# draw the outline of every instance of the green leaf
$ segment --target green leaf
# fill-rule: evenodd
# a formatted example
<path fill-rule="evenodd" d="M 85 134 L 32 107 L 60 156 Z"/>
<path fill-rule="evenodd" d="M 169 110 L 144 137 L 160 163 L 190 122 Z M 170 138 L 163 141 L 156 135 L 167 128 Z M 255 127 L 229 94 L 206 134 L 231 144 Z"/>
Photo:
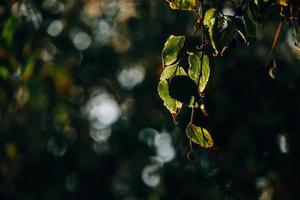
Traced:
<path fill-rule="evenodd" d="M 246 44 L 248 44 L 246 28 L 245 29 L 245 25 L 242 19 L 237 17 L 231 16 L 230 16 L 226 19 L 230 20 L 228 22 L 228 26 L 231 26 L 235 28 L 238 33 L 242 38 Z"/>
<path fill-rule="evenodd" d="M 186 73 L 184 69 L 176 64 L 168 66 L 167 66 L 163 71 L 160 77 L 160 80 L 168 79 L 175 75 L 186 75 Z"/>
<path fill-rule="evenodd" d="M 235 27 L 233 26 L 235 25 L 228 24 L 228 25 L 222 32 L 222 34 L 221 39 L 222 37 L 223 51 L 227 48 L 232 40 L 237 36 L 237 31 Z"/>
<path fill-rule="evenodd" d="M 183 46 L 185 41 L 185 37 L 183 36 L 177 36 L 171 35 L 167 40 L 164 45 L 163 51 L 162 52 L 162 56 L 163 64 L 164 66 L 173 64 L 177 59 L 178 54 L 180 50 Z"/>
<path fill-rule="evenodd" d="M 1 38 L 3 38 L 7 46 L 10 47 L 12 46 L 13 40 L 14 35 L 17 28 L 17 22 L 15 18 L 13 17 L 9 17 L 5 22 L 3 25 L 3 28 L 1 34 Z"/>
<path fill-rule="evenodd" d="M 214 19 L 217 14 L 217 9 L 213 8 L 212 8 L 208 10 L 207 10 L 204 17 L 204 22 L 203 20 L 204 25 L 208 28 L 210 28 L 214 22 Z"/>
<path fill-rule="evenodd" d="M 209 148 L 213 146 L 214 144 L 213 140 L 209 132 L 204 128 L 196 126 L 192 124 L 189 124 L 186 128 L 186 134 L 189 139 L 193 142 L 199 145 L 204 148 Z"/>
<path fill-rule="evenodd" d="M 167 80 L 161 80 L 158 85 L 158 93 L 160 97 L 163 101 L 164 102 L 164 106 L 172 113 L 170 114 L 176 113 L 177 109 L 177 105 L 176 100 L 172 99 L 170 96 L 169 92 L 169 88 Z"/>
<path fill-rule="evenodd" d="M 220 46 L 219 35 L 220 35 L 219 32 L 218 28 L 219 28 L 217 19 L 215 18 L 213 19 L 212 19 L 211 23 L 212 23 L 210 27 L 209 28 L 209 33 L 210 41 L 212 46 L 215 51 L 214 55 L 218 55 L 220 48 L 221 50 Z"/>
<path fill-rule="evenodd" d="M 172 9 L 187 10 L 194 10 L 196 7 L 196 0 L 166 0 L 168 1 L 170 6 Z"/>
<path fill-rule="evenodd" d="M 9 78 L 10 74 L 8 70 L 5 66 L 0 66 L 0 79 L 7 80 Z"/>
<path fill-rule="evenodd" d="M 189 58 L 189 66 L 188 73 L 192 80 L 194 80 L 196 83 L 197 85 L 199 82 L 198 89 L 200 93 L 204 91 L 205 88 L 209 79 L 210 73 L 209 58 L 205 53 L 203 56 L 202 70 L 201 75 L 201 79 L 199 76 L 200 76 L 201 64 L 201 53 L 199 52 L 195 53 L 190 53 Z M 200 82 L 199 79 L 199 77 L 200 78 Z"/>

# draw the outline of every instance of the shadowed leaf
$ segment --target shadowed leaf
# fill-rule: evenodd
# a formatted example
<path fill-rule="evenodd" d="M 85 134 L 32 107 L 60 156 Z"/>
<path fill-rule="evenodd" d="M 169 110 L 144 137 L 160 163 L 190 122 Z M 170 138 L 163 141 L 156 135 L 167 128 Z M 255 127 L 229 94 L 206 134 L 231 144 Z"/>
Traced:
<path fill-rule="evenodd" d="M 213 146 L 214 144 L 214 143 L 210 134 L 205 128 L 199 127 L 192 124 L 189 124 L 186 128 L 186 134 L 189 139 L 193 142 L 199 145 L 204 148 L 209 148 Z"/>

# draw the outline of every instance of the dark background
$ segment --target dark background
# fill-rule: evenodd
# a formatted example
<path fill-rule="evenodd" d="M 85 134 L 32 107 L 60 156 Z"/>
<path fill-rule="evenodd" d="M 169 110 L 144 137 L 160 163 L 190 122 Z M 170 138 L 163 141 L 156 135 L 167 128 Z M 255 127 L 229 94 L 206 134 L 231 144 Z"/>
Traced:
<path fill-rule="evenodd" d="M 195 18 L 191 12 L 170 10 L 166 2 L 157 0 L 118 0 L 9 1 L 0 2 L 0 157 L 0 199 L 40 200 L 79 199 L 122 199 L 126 200 L 147 199 L 151 200 L 164 199 L 246 200 L 255 199 L 265 200 L 274 199 L 299 199 L 299 139 L 300 85 L 299 50 L 293 46 L 289 26 L 285 24 L 275 56 L 277 64 L 275 73 L 276 79 L 271 78 L 265 65 L 275 29 L 279 21 L 278 10 L 268 12 L 263 25 L 258 27 L 258 38 L 248 46 L 239 41 L 222 57 L 212 58 L 211 75 L 206 91 L 206 108 L 210 115 L 207 119 L 196 115 L 197 121 L 211 132 L 217 148 L 206 150 L 194 145 L 194 161 L 188 160 L 189 144 L 185 135 L 184 129 L 189 120 L 190 110 L 186 107 L 178 118 L 179 125 L 175 126 L 170 115 L 157 94 L 157 85 L 162 68 L 160 55 L 164 42 L 169 35 L 191 34 Z"/>

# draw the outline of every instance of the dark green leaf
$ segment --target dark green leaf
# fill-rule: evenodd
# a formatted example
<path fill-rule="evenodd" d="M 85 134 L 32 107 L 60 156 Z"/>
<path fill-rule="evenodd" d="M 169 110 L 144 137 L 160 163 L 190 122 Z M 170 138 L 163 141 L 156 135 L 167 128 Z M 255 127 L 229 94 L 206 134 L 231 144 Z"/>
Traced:
<path fill-rule="evenodd" d="M 248 42 L 246 30 L 245 25 L 242 19 L 237 17 L 229 17 L 229 18 L 233 24 L 229 23 L 228 25 L 230 26 L 234 26 L 237 31 L 247 45 L 248 43 Z"/>
<path fill-rule="evenodd" d="M 257 25 L 251 13 L 250 9 L 247 9 L 247 11 L 244 17 L 244 19 L 246 27 L 246 31 L 249 36 L 256 37 L 256 27 Z"/>
<path fill-rule="evenodd" d="M 237 35 L 237 31 L 235 27 L 235 26 L 230 23 L 229 23 L 227 27 L 222 31 L 222 37 L 221 35 L 222 39 L 223 49 L 222 51 L 228 47 L 230 43 Z"/>

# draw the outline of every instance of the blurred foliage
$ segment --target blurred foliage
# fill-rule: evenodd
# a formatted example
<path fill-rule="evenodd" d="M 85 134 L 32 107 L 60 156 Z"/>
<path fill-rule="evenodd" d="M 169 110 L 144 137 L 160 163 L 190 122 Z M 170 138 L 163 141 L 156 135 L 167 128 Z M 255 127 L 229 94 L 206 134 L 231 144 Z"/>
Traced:
<path fill-rule="evenodd" d="M 273 34 L 280 19 L 277 12 L 267 11 L 267 17 L 257 29 L 257 41 L 247 48 L 243 41 L 237 40 L 223 57 L 212 60 L 210 82 L 207 86 L 206 110 L 211 115 L 207 119 L 195 112 L 195 126 L 204 125 L 214 133 L 214 142 L 218 150 L 205 150 L 195 146 L 192 155 L 187 156 L 190 146 L 184 132 L 189 120 L 190 109 L 183 110 L 175 126 L 157 93 L 156 87 L 163 69 L 160 54 L 169 35 L 192 34 L 195 17 L 187 11 L 179 12 L 170 9 L 166 1 L 122 0 L 41 0 L 5 0 L 0 3 L 0 190 L 0 199 L 18 199 L 22 200 L 39 199 L 148 199 L 152 200 L 159 199 L 244 199 L 299 199 L 299 156 L 298 145 L 300 88 L 299 49 L 294 46 L 292 30 L 288 24 L 284 26 L 275 56 L 278 65 L 274 71 L 275 80 L 268 75 L 269 70 L 264 66 L 268 52 L 272 44 Z"/>

